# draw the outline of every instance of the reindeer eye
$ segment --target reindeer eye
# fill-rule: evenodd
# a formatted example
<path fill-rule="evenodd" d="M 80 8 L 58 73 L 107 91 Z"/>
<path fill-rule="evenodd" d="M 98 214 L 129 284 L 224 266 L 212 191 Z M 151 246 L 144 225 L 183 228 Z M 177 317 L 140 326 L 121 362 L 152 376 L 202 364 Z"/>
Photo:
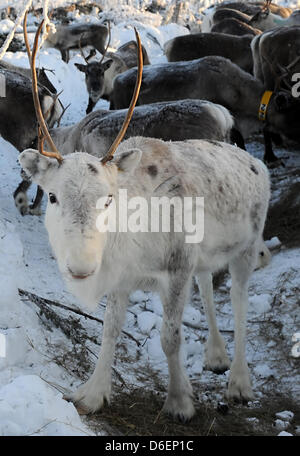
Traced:
<path fill-rule="evenodd" d="M 105 208 L 109 207 L 110 203 L 111 204 L 113 196 L 112 198 L 112 195 L 108 195 L 108 198 L 104 206 Z"/>
<path fill-rule="evenodd" d="M 49 200 L 51 204 L 55 204 L 57 202 L 57 198 L 56 197 L 53 193 L 49 193 Z"/>
<path fill-rule="evenodd" d="M 264 252 L 262 252 L 264 251 L 260 252 L 260 256 L 264 256 Z"/>

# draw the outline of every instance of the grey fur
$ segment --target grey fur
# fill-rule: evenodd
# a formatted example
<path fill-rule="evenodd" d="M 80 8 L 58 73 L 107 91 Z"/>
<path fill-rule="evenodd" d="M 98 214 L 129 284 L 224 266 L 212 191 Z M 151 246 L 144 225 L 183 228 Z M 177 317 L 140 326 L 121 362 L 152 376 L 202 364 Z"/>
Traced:
<path fill-rule="evenodd" d="M 235 117 L 237 127 L 245 138 L 256 132 L 261 132 L 265 128 L 269 132 L 274 132 L 296 142 L 300 142 L 300 130 L 298 126 L 298 119 L 300 115 L 300 102 L 291 95 L 285 92 L 277 92 L 272 96 L 267 110 L 266 123 L 260 121 L 258 117 L 258 111 L 264 90 L 264 84 L 227 59 L 216 56 L 209 56 L 197 60 L 154 65 L 144 68 L 143 77 L 138 103 L 142 105 L 159 101 L 187 99 L 185 98 L 205 99 L 225 106 Z M 136 75 L 136 69 L 131 69 L 115 78 L 113 96 L 114 108 L 128 108 L 135 83 Z M 265 161 L 272 161 L 273 157 L 266 146 Z"/>
<path fill-rule="evenodd" d="M 228 35 L 221 33 L 199 33 L 197 34 L 185 35 L 176 37 L 166 42 L 164 46 L 165 53 L 169 62 L 182 61 L 197 59 L 210 55 L 218 55 L 229 59 L 247 72 L 251 72 L 253 67 L 253 62 L 251 49 L 250 45 L 252 40 L 252 36 L 238 36 Z"/>

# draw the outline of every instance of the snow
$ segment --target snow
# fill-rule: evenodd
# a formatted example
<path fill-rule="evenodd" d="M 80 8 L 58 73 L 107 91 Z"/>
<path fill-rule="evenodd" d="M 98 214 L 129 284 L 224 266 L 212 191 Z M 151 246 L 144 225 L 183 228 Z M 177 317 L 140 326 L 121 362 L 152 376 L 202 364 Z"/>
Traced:
<path fill-rule="evenodd" d="M 278 419 L 276 419 L 275 422 L 275 427 L 280 430 L 284 430 L 288 428 L 289 426 L 289 422 Z"/>
<path fill-rule="evenodd" d="M 284 411 L 276 413 L 276 417 L 283 420 L 287 421 L 291 421 L 294 417 L 294 413 L 290 411 Z"/>
<path fill-rule="evenodd" d="M 252 311 L 258 313 L 265 313 L 271 310 L 271 305 L 272 297 L 271 295 L 262 293 L 262 294 L 251 296 L 249 299 L 249 311 Z"/>
<path fill-rule="evenodd" d="M 0 26 L 0 33 L 7 34 L 9 33 L 14 26 L 14 22 L 12 20 L 8 19 L 5 19 L 1 21 Z"/>
<path fill-rule="evenodd" d="M 0 435 L 92 435 L 93 431 L 84 423 L 73 405 L 65 401 L 62 393 L 75 388 L 91 374 L 84 371 L 77 375 L 78 364 L 74 352 L 79 356 L 82 348 L 79 342 L 71 340 L 40 313 L 37 306 L 19 295 L 19 288 L 77 309 L 78 303 L 67 291 L 52 255 L 42 217 L 21 217 L 14 206 L 12 194 L 20 181 L 16 150 L 0 137 L 0 333 L 5 339 L 5 357 L 0 357 Z M 255 271 L 250 282 L 250 296 L 247 355 L 251 370 L 254 390 L 257 396 L 268 390 L 268 378 L 280 376 L 280 390 L 296 396 L 299 375 L 286 359 L 291 348 L 292 336 L 299 328 L 298 304 L 295 290 L 299 290 L 300 248 L 286 249 L 278 238 L 272 238 L 267 244 L 270 249 L 275 249 L 271 263 L 264 269 Z M 144 385 L 135 373 L 147 366 L 158 373 L 163 383 L 167 385 L 167 365 L 160 341 L 160 329 L 162 321 L 162 306 L 158 295 L 138 290 L 130 296 L 130 305 L 124 329 L 140 342 L 140 348 L 123 334 L 116 358 L 125 345 L 130 362 L 117 363 L 118 372 L 129 384 Z M 137 26 L 152 63 L 166 62 L 162 49 L 165 42 L 175 36 L 190 32 L 185 27 L 175 24 L 163 24 L 160 15 L 139 11 L 131 5 L 120 5 L 116 2 L 116 8 L 108 11 L 107 16 L 114 16 L 111 47 L 116 48 L 133 38 L 132 24 Z M 184 312 L 182 334 L 183 341 L 181 355 L 190 377 L 201 385 L 199 401 L 209 400 L 210 394 L 205 387 L 213 381 L 224 390 L 228 373 L 214 380 L 213 374 L 204 370 L 204 341 L 207 337 L 207 325 L 199 296 L 194 292 Z M 58 50 L 41 48 L 37 60 L 39 65 L 55 71 L 47 75 L 59 92 L 63 90 L 60 98 L 65 106 L 71 103 L 63 118 L 63 125 L 70 125 L 84 118 L 87 100 L 84 76 L 73 64 L 82 61 L 81 54 L 73 50 L 69 64 L 63 63 Z M 232 281 L 226 274 L 225 281 L 215 295 L 219 327 L 224 332 L 230 357 L 233 357 L 233 318 L 228 291 Z M 82 334 L 88 334 L 94 340 L 86 339 L 86 347 L 90 357 L 88 361 L 92 369 L 100 346 L 102 328 L 100 324 L 81 317 Z M 25 52 L 7 53 L 4 59 L 19 66 L 29 67 Z M 281 336 L 285 342 L 286 353 L 282 354 L 277 346 L 278 334 L 273 327 L 274 322 L 282 324 Z M 288 423 L 293 419 L 290 411 L 276 413 L 277 422 Z M 24 0 L 0 0 L 0 8 L 11 5 L 21 7 Z M 14 23 L 7 19 L 0 22 L 0 33 L 8 33 Z M 103 319 L 105 305 L 103 301 L 94 316 Z M 260 328 L 269 331 L 269 342 L 265 345 Z M 50 7 L 66 4 L 64 0 L 49 0 Z M 251 146 L 253 153 L 262 154 L 262 146 Z M 199 8 L 207 7 L 213 2 L 206 0 L 198 3 Z M 100 100 L 95 109 L 106 108 L 108 103 Z M 74 366 L 64 362 L 64 355 L 69 354 Z M 72 315 L 67 310 L 58 314 L 67 319 Z M 87 19 L 77 14 L 73 16 L 78 21 Z M 280 304 L 275 300 L 281 292 Z M 293 435 L 282 431 L 279 435 Z M 33 32 L 28 35 L 32 43 Z M 294 160 L 299 167 L 299 157 Z M 216 392 L 215 400 L 221 399 Z M 90 20 L 96 20 L 92 13 Z M 32 185 L 31 197 L 35 190 Z"/>
<path fill-rule="evenodd" d="M 36 375 L 27 375 L 18 377 L 11 382 L 0 389 L 0 436 L 39 435 L 39 436 L 56 435 L 64 435 L 68 436 L 77 435 L 92 435 L 92 433 L 83 425 L 73 403 L 67 403 L 62 398 L 62 394 L 56 392 L 44 381 Z"/>
<path fill-rule="evenodd" d="M 271 249 L 271 250 L 281 246 L 281 241 L 277 238 L 279 237 L 274 237 L 269 240 L 268 240 L 265 242 L 268 248 Z"/>
<path fill-rule="evenodd" d="M 153 313 L 146 311 L 141 313 L 140 313 L 137 318 L 138 327 L 143 334 L 147 334 L 149 335 L 152 328 L 154 328 L 157 322 L 157 316 Z"/>
<path fill-rule="evenodd" d="M 269 367 L 269 366 L 265 364 L 260 364 L 262 365 L 257 365 L 254 369 L 255 374 L 260 377 L 265 378 L 267 378 L 273 374 L 273 372 Z"/>

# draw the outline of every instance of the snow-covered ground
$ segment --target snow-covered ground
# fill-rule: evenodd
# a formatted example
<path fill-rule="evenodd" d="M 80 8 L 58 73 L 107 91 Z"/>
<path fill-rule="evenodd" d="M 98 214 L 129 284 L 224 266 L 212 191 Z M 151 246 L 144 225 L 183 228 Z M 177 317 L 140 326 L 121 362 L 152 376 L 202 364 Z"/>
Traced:
<path fill-rule="evenodd" d="M 20 180 L 16 149 L 0 137 L 0 401 L 0 435 L 93 435 L 95 431 L 78 414 L 74 406 L 62 399 L 62 393 L 76 387 L 90 375 L 99 349 L 102 327 L 100 323 L 63 309 L 45 305 L 42 309 L 24 294 L 19 295 L 18 288 L 78 310 L 76 299 L 67 292 L 50 249 L 42 217 L 21 217 L 15 208 L 12 194 Z M 259 407 L 259 400 L 270 391 L 283 395 L 287 394 L 299 403 L 299 366 L 291 356 L 293 334 L 300 330 L 299 304 L 300 298 L 300 248 L 290 249 L 273 241 L 273 257 L 269 266 L 254 273 L 250 283 L 250 296 L 247 357 L 251 370 L 254 390 L 258 401 L 252 407 Z M 146 368 L 158 374 L 162 385 L 167 385 L 167 364 L 160 345 L 159 331 L 162 319 L 162 308 L 157 296 L 138 290 L 132 295 L 122 338 L 118 347 L 115 367 L 114 383 L 122 381 L 127 385 L 144 386 L 144 376 L 138 375 Z M 203 340 L 207 337 L 206 322 L 196 287 L 184 315 L 182 356 L 200 401 L 221 401 L 229 373 L 221 377 L 203 370 Z M 115 48 L 133 38 L 132 24 L 137 26 L 152 63 L 164 62 L 165 58 L 161 48 L 166 40 L 189 31 L 182 26 L 174 24 L 163 25 L 159 15 L 138 11 L 129 3 L 118 9 L 118 20 L 112 30 L 111 47 Z M 80 53 L 73 52 L 69 64 L 62 62 L 59 52 L 53 49 L 40 50 L 38 63 L 55 71 L 48 76 L 59 91 L 63 90 L 61 98 L 64 105 L 71 104 L 63 119 L 63 126 L 79 121 L 85 114 L 87 98 L 83 74 L 76 70 L 74 62 L 83 62 Z M 230 356 L 233 357 L 233 317 L 229 299 L 230 279 L 226 274 L 215 296 L 218 314 L 218 322 L 226 340 Z M 5 60 L 21 66 L 29 66 L 24 52 L 6 53 Z M 288 169 L 300 168 L 300 153 L 292 152 L 286 164 Z M 257 156 L 262 157 L 262 144 L 254 143 L 248 147 Z M 22 5 L 22 1 L 0 0 L 0 7 Z M 94 317 L 103 319 L 105 303 L 101 303 Z M 7 32 L 12 25 L 8 20 L 0 22 L 0 30 Z M 48 2 L 52 6 L 58 6 L 69 2 L 58 0 Z M 276 424 L 274 415 L 274 426 L 284 432 L 288 425 Z M 98 434 L 106 434 L 105 424 L 96 430 Z M 281 188 L 277 183 L 274 200 L 280 196 Z M 291 418 L 279 416 L 276 421 L 288 422 Z M 89 18 L 74 13 L 76 21 Z M 106 107 L 107 103 L 101 100 L 96 108 Z M 211 0 L 204 0 L 200 6 L 209 6 Z M 280 170 L 271 172 L 274 182 Z M 298 177 L 286 177 L 292 181 L 296 183 Z M 150 377 L 146 386 L 153 388 Z M 215 385 L 215 392 L 210 391 L 209 385 Z M 6 356 L 2 357 L 5 342 Z M 298 2 L 288 2 L 294 6 Z M 32 185 L 31 196 L 35 190 Z"/>

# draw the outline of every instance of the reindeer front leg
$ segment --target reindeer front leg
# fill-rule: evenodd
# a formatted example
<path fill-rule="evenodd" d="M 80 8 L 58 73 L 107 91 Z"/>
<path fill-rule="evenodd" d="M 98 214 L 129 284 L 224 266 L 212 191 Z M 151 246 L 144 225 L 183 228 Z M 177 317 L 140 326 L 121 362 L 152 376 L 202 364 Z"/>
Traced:
<path fill-rule="evenodd" d="M 111 370 L 115 352 L 115 348 L 117 339 L 120 334 L 125 317 L 128 299 L 128 295 L 122 295 L 112 294 L 108 296 L 105 314 L 102 341 L 100 354 L 93 374 L 87 382 L 79 387 L 76 392 L 65 398 L 71 401 L 82 410 L 87 413 L 92 413 L 102 408 L 105 402 L 109 402 L 111 390 Z"/>
<path fill-rule="evenodd" d="M 93 111 L 94 106 L 95 108 L 96 103 L 97 102 L 95 102 L 89 97 L 88 105 L 86 110 L 86 114 L 88 114 Z"/>
<path fill-rule="evenodd" d="M 190 280 L 185 281 L 181 275 L 174 275 L 170 280 L 169 292 L 161 294 L 163 303 L 163 322 L 161 332 L 161 342 L 163 350 L 167 358 L 169 371 L 169 380 L 168 395 L 163 408 L 165 412 L 184 422 L 190 420 L 194 413 L 194 407 L 192 398 L 193 394 L 192 388 L 187 375 L 180 359 L 181 331 L 181 326 L 183 309 L 190 291 Z"/>

